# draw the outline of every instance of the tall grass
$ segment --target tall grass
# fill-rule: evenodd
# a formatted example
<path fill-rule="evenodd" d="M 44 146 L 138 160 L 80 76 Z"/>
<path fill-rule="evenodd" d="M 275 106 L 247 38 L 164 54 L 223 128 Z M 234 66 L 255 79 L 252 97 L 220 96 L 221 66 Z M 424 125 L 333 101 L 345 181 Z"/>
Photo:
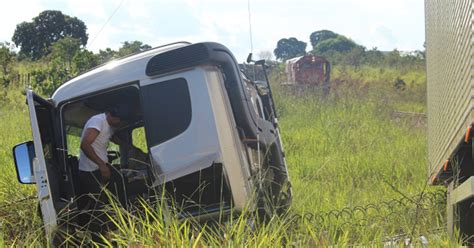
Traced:
<path fill-rule="evenodd" d="M 426 135 L 424 127 L 413 127 L 409 120 L 394 120 L 391 116 L 392 111 L 386 103 L 369 98 L 364 99 L 347 96 L 343 98 L 335 98 L 331 96 L 327 98 L 308 96 L 303 95 L 298 97 L 288 96 L 281 98 L 281 126 L 284 142 L 287 152 L 291 176 L 299 179 L 294 182 L 296 195 L 301 194 L 297 199 L 303 200 L 294 206 L 303 210 L 313 209 L 318 211 L 347 206 L 364 204 L 370 199 L 378 199 L 383 200 L 399 195 L 392 187 L 408 194 L 422 191 L 426 184 Z M 303 189 L 312 188 L 326 189 L 309 193 L 304 190 L 298 190 L 299 186 Z"/>
<path fill-rule="evenodd" d="M 111 206 L 110 217 L 119 228 L 108 237 L 120 246 L 143 247 L 169 246 L 173 247 L 234 246 L 340 246 L 359 245 L 382 246 L 393 235 L 405 234 L 420 245 L 419 236 L 426 236 L 432 246 L 457 246 L 455 242 L 450 241 L 444 228 L 444 205 L 412 197 L 403 204 L 378 208 L 368 208 L 364 214 L 352 210 L 395 199 L 400 199 L 438 190 L 427 186 L 426 132 L 424 124 L 415 123 L 409 118 L 393 118 L 393 111 L 406 111 L 421 112 L 425 109 L 424 97 L 423 86 L 410 86 L 404 91 L 396 91 L 389 82 L 385 84 L 350 84 L 342 82 L 326 97 L 316 90 L 298 90 L 282 88 L 276 83 L 273 88 L 278 108 L 280 124 L 294 194 L 291 209 L 287 215 L 273 218 L 267 224 L 258 224 L 246 213 L 223 223 L 199 224 L 192 220 L 179 221 L 172 212 L 163 215 L 163 209 L 142 201 L 140 205 L 140 213 L 127 211 L 116 205 Z M 11 152 L 14 144 L 31 139 L 26 109 L 21 95 L 12 90 L 5 95 L 0 112 L 0 138 L 3 142 L 0 148 L 0 159 L 2 170 L 0 177 L 0 218 L 3 238 L 1 242 L 7 245 L 41 245 L 41 223 L 36 214 L 36 204 L 31 201 L 13 205 L 6 204 L 34 193 L 34 186 L 22 186 L 17 183 Z M 333 210 L 346 209 L 351 213 L 344 217 L 328 217 Z M 325 217 L 310 219 L 303 217 L 307 212 Z"/>
<path fill-rule="evenodd" d="M 2 173 L 0 173 L 0 216 L 2 240 L 7 244 L 15 244 L 28 238 L 35 239 L 35 235 L 40 228 L 40 220 L 37 214 L 36 204 L 29 199 L 19 203 L 15 203 L 16 201 L 27 198 L 35 194 L 35 186 L 30 186 L 22 185 L 18 183 L 12 155 L 12 149 L 15 144 L 32 139 L 30 129 L 27 109 L 25 104 L 25 98 L 18 89 L 13 89 L 1 99 L 2 105 L 0 108 L 0 138 L 1 142 L 0 153 L 0 164 Z"/>

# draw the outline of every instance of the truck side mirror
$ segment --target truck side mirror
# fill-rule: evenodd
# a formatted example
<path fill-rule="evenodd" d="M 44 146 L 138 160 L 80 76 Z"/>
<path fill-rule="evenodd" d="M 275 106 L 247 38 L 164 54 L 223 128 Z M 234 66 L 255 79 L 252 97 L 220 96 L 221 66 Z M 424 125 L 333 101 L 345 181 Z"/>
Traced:
<path fill-rule="evenodd" d="M 25 184 L 35 184 L 35 178 L 33 172 L 33 166 L 32 162 L 35 155 L 34 144 L 31 140 L 17 145 L 13 149 L 13 153 L 16 169 L 18 179 L 20 183 Z"/>
<path fill-rule="evenodd" d="M 247 63 L 251 63 L 253 61 L 252 56 L 253 58 L 253 54 L 251 53 L 250 52 L 246 60 Z"/>

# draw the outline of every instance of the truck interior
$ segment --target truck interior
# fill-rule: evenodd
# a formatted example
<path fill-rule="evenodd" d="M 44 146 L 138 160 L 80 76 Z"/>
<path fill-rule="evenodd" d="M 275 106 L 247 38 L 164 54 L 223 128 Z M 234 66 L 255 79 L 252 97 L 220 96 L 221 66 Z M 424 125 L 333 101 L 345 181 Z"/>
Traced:
<path fill-rule="evenodd" d="M 149 148 L 147 144 L 147 133 L 140 95 L 140 88 L 136 81 L 127 86 L 99 93 L 68 102 L 61 107 L 61 113 L 63 132 L 63 136 L 66 137 L 68 163 L 71 173 L 75 196 L 81 195 L 80 184 L 78 180 L 78 163 L 80 148 L 80 139 L 83 128 L 88 119 L 94 115 L 104 112 L 111 107 L 119 103 L 131 106 L 134 111 L 133 117 L 116 128 L 114 133 L 126 144 L 118 145 L 109 142 L 108 155 L 109 162 L 122 176 L 122 183 L 120 187 L 124 189 L 123 195 L 117 195 L 117 199 L 125 206 L 132 206 L 131 202 L 138 198 L 146 199 L 152 202 L 161 196 L 159 189 L 164 189 L 166 197 L 169 201 L 170 206 L 174 207 L 182 216 L 194 216 L 219 212 L 224 209 L 229 209 L 231 205 L 231 193 L 226 180 L 222 164 L 212 164 L 207 168 L 191 174 L 175 179 L 157 187 L 152 187 L 155 183 L 157 170 L 153 166 L 149 154 Z M 167 132 L 165 129 L 158 132 Z"/>

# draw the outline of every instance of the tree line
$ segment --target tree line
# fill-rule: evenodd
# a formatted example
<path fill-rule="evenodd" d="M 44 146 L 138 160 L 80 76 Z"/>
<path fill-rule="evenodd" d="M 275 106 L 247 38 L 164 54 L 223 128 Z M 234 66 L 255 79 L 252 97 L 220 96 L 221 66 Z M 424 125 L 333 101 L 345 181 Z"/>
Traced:
<path fill-rule="evenodd" d="M 88 41 L 87 27 L 84 22 L 76 17 L 72 17 L 64 14 L 60 11 L 52 10 L 47 10 L 42 12 L 29 22 L 23 22 L 17 25 L 12 38 L 12 43 L 8 42 L 0 42 L 0 84 L 6 87 L 16 80 L 19 73 L 17 65 L 21 63 L 30 65 L 27 71 L 32 85 L 36 89 L 46 94 L 50 94 L 65 81 L 94 67 L 114 59 L 138 52 L 150 49 L 150 46 L 139 41 L 124 41 L 118 50 L 107 48 L 96 53 L 88 50 L 86 46 Z M 16 46 L 19 50 L 15 51 Z"/>
<path fill-rule="evenodd" d="M 403 53 L 397 50 L 383 52 L 375 48 L 369 49 L 355 42 L 351 39 L 345 36 L 329 30 L 321 30 L 311 33 L 309 37 L 311 46 L 311 50 L 307 53 L 307 43 L 299 40 L 293 37 L 289 38 L 283 38 L 278 41 L 276 47 L 273 52 L 276 58 L 281 61 L 285 61 L 289 59 L 307 54 L 312 54 L 326 57 L 333 65 L 352 66 L 358 67 L 362 65 L 368 65 L 380 67 L 383 66 L 392 67 L 400 69 L 409 68 L 424 69 L 425 61 L 425 51 L 416 51 L 408 53 Z"/>
<path fill-rule="evenodd" d="M 106 48 L 95 53 L 87 49 L 88 36 L 86 23 L 76 17 L 72 17 L 55 10 L 47 10 L 40 13 L 29 22 L 25 21 L 17 25 L 12 38 L 12 42 L 0 42 L 0 85 L 6 87 L 16 80 L 18 82 L 18 74 L 26 72 L 33 88 L 47 95 L 51 93 L 65 81 L 94 67 L 114 59 L 152 48 L 140 41 L 124 41 L 118 50 Z M 307 43 L 293 37 L 279 39 L 273 53 L 280 62 L 309 53 L 326 57 L 334 65 L 351 66 L 358 67 L 362 65 L 385 66 L 399 68 L 417 68 L 424 69 L 425 51 L 416 51 L 405 55 L 397 50 L 386 52 L 380 51 L 376 48 L 368 49 L 345 36 L 329 30 L 321 30 L 311 33 L 309 37 L 311 48 L 310 52 L 306 51 Z M 27 65 L 25 70 L 20 71 L 20 65 Z"/>

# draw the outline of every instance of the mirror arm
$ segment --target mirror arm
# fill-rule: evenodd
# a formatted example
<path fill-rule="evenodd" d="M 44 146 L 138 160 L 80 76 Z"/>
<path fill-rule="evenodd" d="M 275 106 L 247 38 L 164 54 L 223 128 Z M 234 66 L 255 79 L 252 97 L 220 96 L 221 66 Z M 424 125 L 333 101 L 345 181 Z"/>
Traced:
<path fill-rule="evenodd" d="M 258 64 L 257 63 L 261 64 L 263 68 L 264 74 L 265 79 L 268 86 L 267 87 L 269 91 L 269 96 L 272 107 L 274 118 L 278 118 L 278 115 L 276 111 L 276 107 L 274 101 L 272 91 L 268 77 L 267 72 L 266 61 L 263 59 L 256 62 L 254 63 Z M 275 122 L 274 124 L 276 124 Z"/>

